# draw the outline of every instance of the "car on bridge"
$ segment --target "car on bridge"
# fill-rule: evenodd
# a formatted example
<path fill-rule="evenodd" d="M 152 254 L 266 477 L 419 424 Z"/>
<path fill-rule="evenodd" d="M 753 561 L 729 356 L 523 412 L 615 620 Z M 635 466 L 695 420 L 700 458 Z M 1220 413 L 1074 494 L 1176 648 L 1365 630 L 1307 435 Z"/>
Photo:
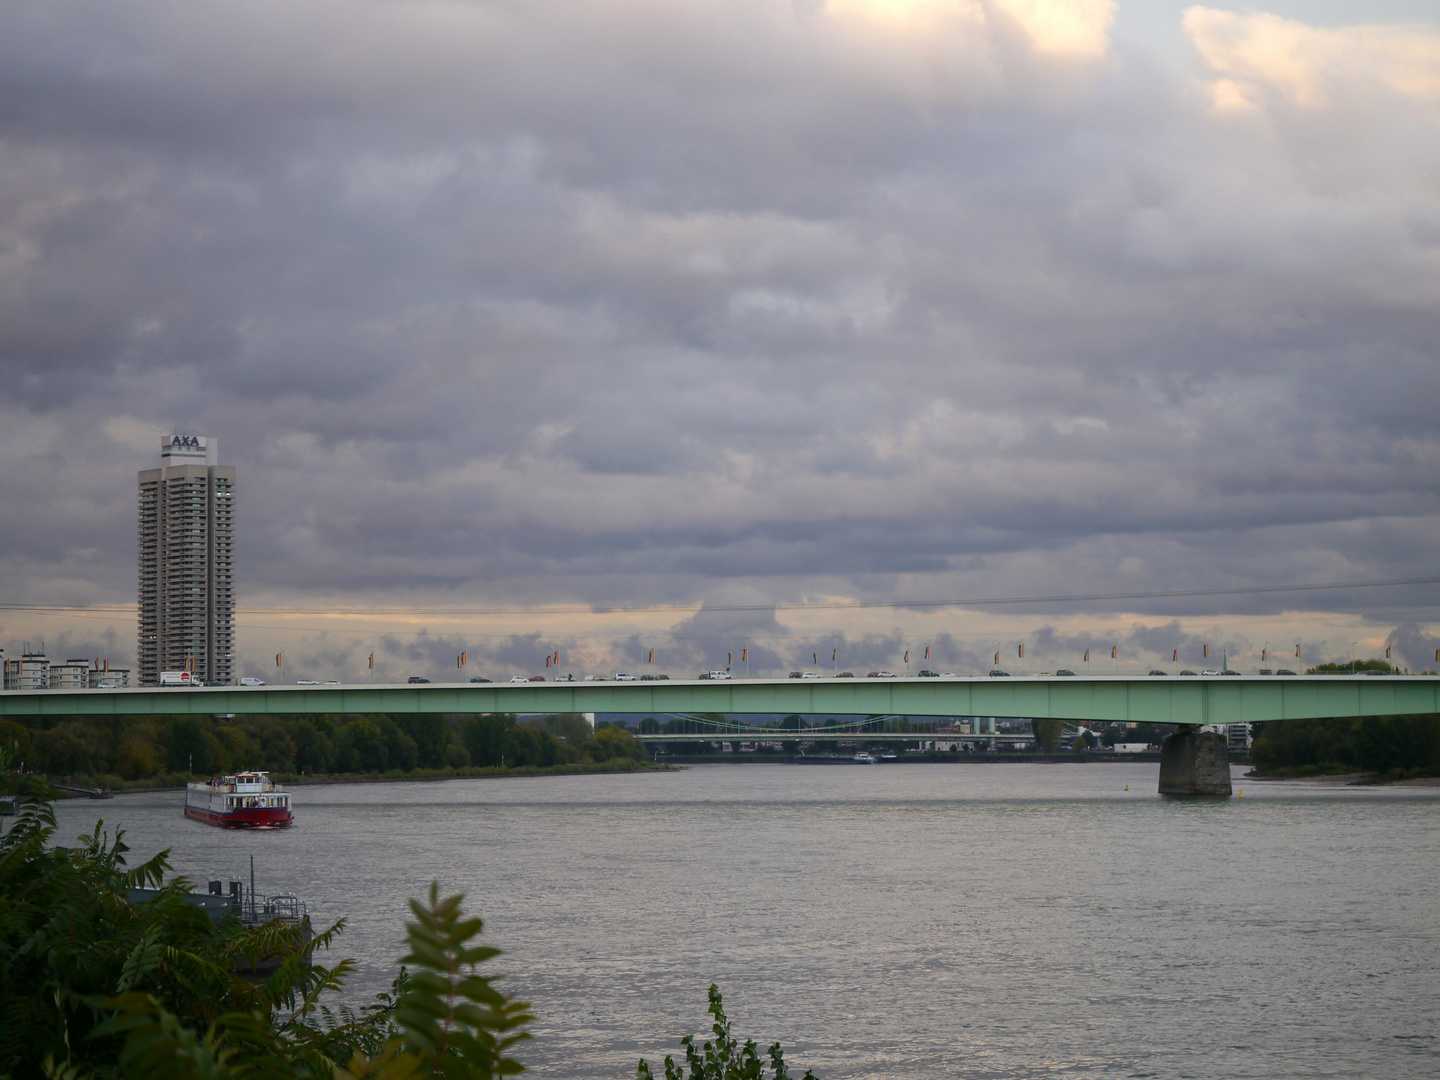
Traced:
<path fill-rule="evenodd" d="M 490 683 L 493 681 L 487 677 L 479 676 L 470 678 L 469 683 Z"/>
<path fill-rule="evenodd" d="M 1201 675 L 1204 676 L 1219 676 L 1220 672 L 1215 669 L 1210 669 L 1209 668 L 1202 670 Z"/>
<path fill-rule="evenodd" d="M 1181 670 L 1178 675 L 1185 676 L 1196 676 L 1197 672 L 1188 669 L 1186 670 Z"/>
<path fill-rule="evenodd" d="M 263 686 L 267 685 L 265 681 L 254 677 L 242 677 L 240 680 L 240 686 Z"/>
<path fill-rule="evenodd" d="M 1071 670 L 1067 669 L 1058 669 L 1055 673 L 1056 676 L 1067 677 L 1075 677 L 1075 673 Z"/>
<path fill-rule="evenodd" d="M 516 675 L 511 677 L 509 681 L 512 683 L 527 683 L 530 681 L 528 677 Z"/>
<path fill-rule="evenodd" d="M 1168 673 L 1162 670 L 1156 669 L 1151 669 L 1148 673 L 1149 676 L 1159 676 L 1163 677 L 1168 675 Z"/>
<path fill-rule="evenodd" d="M 998 677 L 1010 677 L 1010 673 L 1001 669 L 995 668 L 997 669 L 992 669 L 988 672 L 988 676 L 993 678 Z"/>
<path fill-rule="evenodd" d="M 868 678 L 896 678 L 897 676 L 888 671 L 873 671 L 866 674 Z"/>
<path fill-rule="evenodd" d="M 834 678 L 855 678 L 854 673 L 849 671 L 844 672 L 840 672 L 835 674 Z"/>
<path fill-rule="evenodd" d="M 939 673 L 926 669 L 918 672 L 918 677 L 925 678 L 936 678 L 940 677 Z"/>
<path fill-rule="evenodd" d="M 637 681 L 636 677 L 632 674 L 624 672 L 617 672 L 614 676 L 614 681 L 627 682 Z"/>
<path fill-rule="evenodd" d="M 1287 669 L 1277 669 L 1275 673 L 1278 676 L 1295 676 L 1297 672 Z"/>
<path fill-rule="evenodd" d="M 432 681 L 427 678 L 420 676 L 410 676 L 407 681 L 410 684 L 428 684 Z M 301 680 L 297 680 L 297 684 L 299 684 Z"/>

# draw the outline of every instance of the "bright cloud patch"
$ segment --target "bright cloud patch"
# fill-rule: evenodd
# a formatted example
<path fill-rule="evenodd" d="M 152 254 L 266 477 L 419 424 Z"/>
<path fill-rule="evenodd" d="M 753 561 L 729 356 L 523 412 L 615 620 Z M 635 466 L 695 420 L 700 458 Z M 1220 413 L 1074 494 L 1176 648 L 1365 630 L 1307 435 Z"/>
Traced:
<path fill-rule="evenodd" d="M 1255 104 L 1260 93 L 1272 92 L 1302 107 L 1319 108 L 1332 105 L 1344 92 L 1382 86 L 1395 93 L 1433 104 L 1440 104 L 1440 31 L 1427 27 L 1362 26 L 1339 28 L 1319 28 L 1264 12 L 1239 13 L 1194 6 L 1185 12 L 1183 26 L 1209 69 L 1221 77 L 1215 82 L 1217 105 L 1239 107 Z"/>

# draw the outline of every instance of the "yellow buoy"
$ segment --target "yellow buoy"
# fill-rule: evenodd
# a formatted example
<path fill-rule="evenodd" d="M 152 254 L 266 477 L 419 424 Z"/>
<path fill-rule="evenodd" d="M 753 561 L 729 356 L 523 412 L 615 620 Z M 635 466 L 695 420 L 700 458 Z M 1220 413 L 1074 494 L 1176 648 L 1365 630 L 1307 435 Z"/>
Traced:
<path fill-rule="evenodd" d="M 1128 791 L 1129 789 L 1127 783 L 1125 786 L 1125 791 L 1129 792 Z"/>
<path fill-rule="evenodd" d="M 1238 796 L 1243 799 L 1243 789 L 1239 789 Z"/>

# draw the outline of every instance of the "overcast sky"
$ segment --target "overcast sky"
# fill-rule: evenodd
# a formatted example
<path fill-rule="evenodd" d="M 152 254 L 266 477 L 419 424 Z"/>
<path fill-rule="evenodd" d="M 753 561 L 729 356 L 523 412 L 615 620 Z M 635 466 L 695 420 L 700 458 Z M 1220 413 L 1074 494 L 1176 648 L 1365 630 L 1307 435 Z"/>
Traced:
<path fill-rule="evenodd" d="M 1262 647 L 1311 660 L 1396 647 L 1398 663 L 1434 667 L 1440 587 L 907 610 L 799 604 L 1177 591 L 1440 575 L 1440 22 L 1429 3 L 1283 3 L 1264 9 L 1062 0 L 506 0 L 495 2 L 18 0 L 0 3 L 0 581 L 5 604 L 99 605 L 134 603 L 136 471 L 156 466 L 161 433 L 208 434 L 237 469 L 241 670 L 265 675 L 282 647 L 292 674 L 356 675 L 372 648 L 384 673 L 443 675 L 467 649 L 472 673 L 534 672 L 552 647 L 577 672 L 639 664 L 656 647 L 663 670 L 690 675 L 750 643 L 755 673 L 801 666 L 892 667 L 931 644 L 937 666 L 1076 667 L 1087 642 L 1139 668 L 1210 643 L 1254 669 Z M 134 661 L 133 613 L 0 611 L 0 645 Z"/>

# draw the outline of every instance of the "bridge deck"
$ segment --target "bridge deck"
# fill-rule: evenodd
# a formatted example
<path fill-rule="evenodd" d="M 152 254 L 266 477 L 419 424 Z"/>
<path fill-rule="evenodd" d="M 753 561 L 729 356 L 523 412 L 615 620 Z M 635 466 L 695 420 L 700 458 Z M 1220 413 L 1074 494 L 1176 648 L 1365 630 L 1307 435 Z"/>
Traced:
<path fill-rule="evenodd" d="M 0 715 L 427 713 L 689 713 L 1035 717 L 1190 724 L 1215 724 L 1283 719 L 1440 712 L 1440 676 L 1261 676 L 1195 677 L 1083 676 L 1077 677 L 952 678 L 671 680 L 655 682 L 611 682 L 237 687 L 0 692 Z"/>

